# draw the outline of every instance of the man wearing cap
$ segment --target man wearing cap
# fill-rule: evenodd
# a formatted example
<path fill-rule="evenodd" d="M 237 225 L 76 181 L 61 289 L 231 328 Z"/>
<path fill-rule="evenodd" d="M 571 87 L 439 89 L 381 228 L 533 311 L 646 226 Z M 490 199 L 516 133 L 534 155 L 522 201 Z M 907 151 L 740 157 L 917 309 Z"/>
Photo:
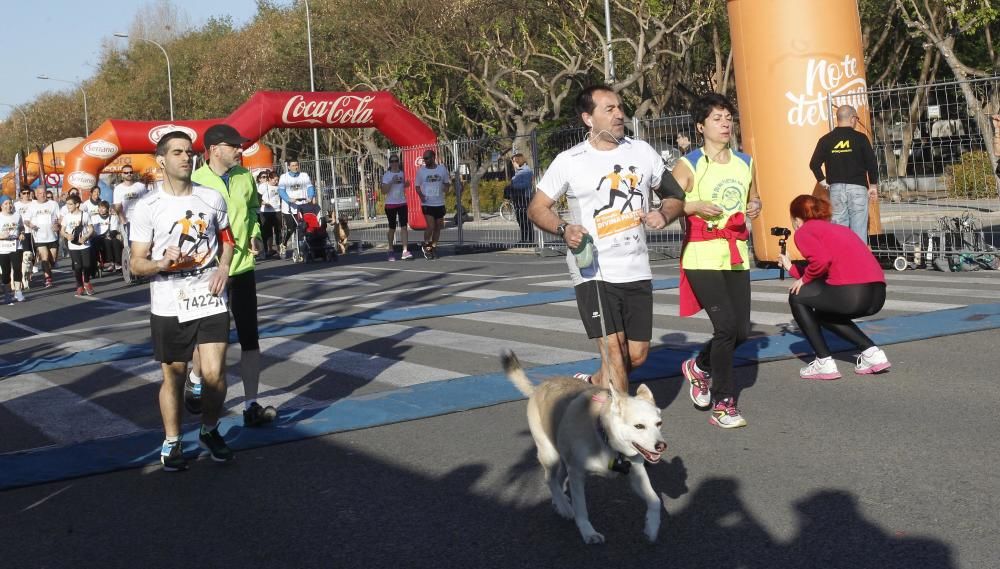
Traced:
<path fill-rule="evenodd" d="M 255 274 L 255 258 L 263 249 L 258 212 L 260 208 L 259 195 L 251 172 L 241 166 L 242 146 L 250 141 L 229 124 L 217 124 L 208 129 L 203 137 L 207 162 L 192 174 L 192 182 L 214 189 L 220 193 L 226 202 L 234 241 L 234 254 L 229 273 L 230 306 L 241 348 L 240 365 L 245 394 L 243 418 L 245 427 L 257 427 L 272 422 L 278 414 L 273 406 L 262 407 L 256 400 L 259 388 L 260 359 Z M 200 367 L 196 351 L 191 373 L 185 385 L 185 403 L 189 411 L 196 414 L 200 409 Z"/>

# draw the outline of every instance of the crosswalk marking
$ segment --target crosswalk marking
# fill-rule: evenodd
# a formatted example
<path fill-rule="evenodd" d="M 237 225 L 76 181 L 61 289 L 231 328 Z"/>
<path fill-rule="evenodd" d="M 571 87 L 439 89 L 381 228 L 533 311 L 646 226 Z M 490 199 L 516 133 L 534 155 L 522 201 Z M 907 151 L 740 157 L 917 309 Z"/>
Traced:
<path fill-rule="evenodd" d="M 926 312 L 957 308 L 968 306 L 965 304 L 953 304 L 887 299 L 883 308 L 887 310 L 919 312 Z M 751 291 L 751 300 L 766 302 L 774 302 L 787 304 L 788 300 L 788 293 L 778 293 L 756 292 Z M 654 295 L 678 296 L 679 292 L 675 289 L 668 289 L 664 290 L 654 291 Z"/>
<path fill-rule="evenodd" d="M 404 343 L 409 343 L 487 356 L 498 356 L 503 348 L 515 351 L 522 360 L 546 365 L 576 361 L 594 357 L 593 353 L 529 343 L 419 327 L 406 326 L 395 324 L 383 324 L 353 328 L 350 332 L 354 334 L 394 340 Z"/>
<path fill-rule="evenodd" d="M 914 286 L 895 284 L 896 278 L 889 278 L 887 285 L 887 297 L 902 293 L 932 296 L 948 296 L 993 299 L 1000 299 L 1000 291 L 996 290 L 951 288 L 947 283 L 942 283 L 943 286 Z M 787 279 L 783 281 L 758 281 L 755 285 L 766 287 L 789 287 L 794 280 Z M 994 282 L 1000 285 L 1000 280 Z M 954 281 L 963 279 L 951 279 Z"/>
<path fill-rule="evenodd" d="M 549 316 L 507 311 L 491 311 L 471 314 L 447 316 L 451 318 L 469 320 L 478 322 L 545 330 L 555 333 L 587 334 L 580 318 L 572 318 Z M 653 328 L 652 343 L 666 345 L 687 346 L 693 343 L 702 343 L 711 338 L 712 334 L 670 329 Z"/>
<path fill-rule="evenodd" d="M 269 338 L 260 340 L 261 350 L 270 357 L 294 360 L 298 364 L 322 368 L 326 370 L 370 381 L 375 381 L 402 387 L 433 381 L 463 377 L 463 373 L 397 360 L 376 355 L 346 350 L 320 344 L 316 344 L 285 338 Z"/>
<path fill-rule="evenodd" d="M 148 358 L 137 358 L 135 359 L 114 361 L 104 364 L 134 378 L 158 385 L 162 382 L 162 371 L 159 363 Z M 271 405 L 278 407 L 285 405 L 298 408 L 309 406 L 317 402 L 308 397 L 260 383 L 258 390 L 258 402 L 262 405 Z M 242 381 L 236 371 L 231 368 L 227 370 L 227 391 L 224 408 L 228 410 L 236 408 L 244 401 L 245 393 Z"/>
<path fill-rule="evenodd" d="M 4 379 L 0 391 L 0 405 L 26 422 L 33 425 L 56 444 L 64 444 L 86 440 L 121 435 L 141 430 L 141 427 L 80 395 L 54 383 L 39 374 L 30 373 Z"/>
<path fill-rule="evenodd" d="M 462 290 L 451 293 L 451 296 L 484 300 L 492 300 L 497 298 L 519 296 L 527 293 L 488 289 L 472 289 L 468 290 Z"/>
<path fill-rule="evenodd" d="M 780 313 L 756 311 L 751 311 L 751 322 L 757 324 L 777 326 L 789 323 L 792 320 L 791 313 Z M 655 315 L 679 317 L 679 305 L 676 304 L 658 302 L 653 304 L 653 314 Z M 557 306 L 576 307 L 576 301 L 566 301 L 552 304 Z M 691 317 L 698 319 L 708 320 L 709 316 L 703 311 Z"/>

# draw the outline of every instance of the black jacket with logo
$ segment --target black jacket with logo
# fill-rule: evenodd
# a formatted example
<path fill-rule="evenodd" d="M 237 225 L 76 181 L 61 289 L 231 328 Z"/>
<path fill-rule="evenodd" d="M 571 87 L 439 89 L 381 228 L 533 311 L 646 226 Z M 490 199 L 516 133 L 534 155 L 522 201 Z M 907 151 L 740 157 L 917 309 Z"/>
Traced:
<path fill-rule="evenodd" d="M 850 127 L 837 127 L 819 139 L 809 165 L 818 182 L 825 179 L 829 184 L 842 183 L 866 186 L 878 183 L 878 171 L 876 159 L 872 146 L 865 134 Z"/>

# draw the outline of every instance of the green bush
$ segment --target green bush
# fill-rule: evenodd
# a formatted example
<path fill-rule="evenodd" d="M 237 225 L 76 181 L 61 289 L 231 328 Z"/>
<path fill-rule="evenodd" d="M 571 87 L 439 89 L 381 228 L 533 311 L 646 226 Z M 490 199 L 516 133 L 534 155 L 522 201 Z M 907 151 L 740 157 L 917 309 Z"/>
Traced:
<path fill-rule="evenodd" d="M 950 198 L 972 199 L 995 198 L 997 194 L 997 186 L 996 177 L 992 168 L 989 155 L 983 151 L 975 151 L 962 154 L 960 162 L 946 167 L 945 178 L 948 194 Z"/>
<path fill-rule="evenodd" d="M 503 181 L 480 181 L 478 188 L 479 206 L 481 212 L 490 213 L 498 211 L 503 201 L 503 189 L 507 183 Z M 463 207 L 466 212 L 471 212 L 472 196 L 472 190 L 471 185 L 466 182 L 463 189 L 463 193 L 462 197 Z M 446 210 L 450 212 L 455 212 L 455 195 L 451 193 L 446 196 Z"/>

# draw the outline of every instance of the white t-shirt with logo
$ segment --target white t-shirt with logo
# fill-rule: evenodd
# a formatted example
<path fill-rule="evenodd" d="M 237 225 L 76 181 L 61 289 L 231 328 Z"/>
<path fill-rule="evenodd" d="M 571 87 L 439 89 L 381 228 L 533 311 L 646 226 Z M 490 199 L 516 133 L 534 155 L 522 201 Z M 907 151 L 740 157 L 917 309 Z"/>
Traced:
<path fill-rule="evenodd" d="M 109 213 L 107 217 L 102 217 L 99 213 L 91 214 L 91 224 L 94 231 L 93 235 L 96 237 L 106 236 L 111 231 L 120 231 L 120 221 L 117 215 L 114 215 Z"/>
<path fill-rule="evenodd" d="M 574 285 L 594 279 L 615 283 L 621 283 L 652 279 L 644 226 L 639 213 L 650 210 L 650 187 L 658 187 L 665 168 L 660 156 L 649 144 L 626 137 L 615 150 L 599 151 L 586 141 L 558 154 L 536 187 L 554 200 L 567 195 L 571 223 L 584 226 L 596 243 L 595 263 L 581 271 L 577 266 L 572 252 L 567 250 L 567 260 Z"/>
<path fill-rule="evenodd" d="M 195 184 L 190 195 L 174 196 L 162 191 L 150 194 L 135 204 L 130 220 L 130 238 L 131 242 L 150 243 L 152 261 L 162 260 L 167 246 L 180 246 L 182 257 L 165 271 L 153 276 L 150 285 L 152 313 L 159 316 L 177 316 L 175 286 L 180 281 L 197 282 L 209 274 L 221 253 L 221 244 L 216 236 L 220 230 L 229 227 L 226 203 L 220 192 Z M 195 272 L 200 273 L 182 277 L 185 272 Z M 173 276 L 165 273 L 178 273 Z"/>
<path fill-rule="evenodd" d="M 387 169 L 382 178 L 382 184 L 391 184 L 389 191 L 386 193 L 385 202 L 386 206 L 397 205 L 402 205 L 406 203 L 404 179 L 404 173 L 401 169 L 398 173 Z"/>
<path fill-rule="evenodd" d="M 16 201 L 15 200 L 14 205 L 15 213 L 19 214 L 24 215 L 24 211 L 35 203 L 35 200 L 31 200 L 26 202 L 22 201 L 20 199 Z"/>
<path fill-rule="evenodd" d="M 53 200 L 48 200 L 44 203 L 36 201 L 26 209 L 27 214 L 22 216 L 23 219 L 28 221 L 33 225 L 32 233 L 35 243 L 48 243 L 58 241 L 58 235 L 56 229 L 58 225 L 59 204 Z"/>
<path fill-rule="evenodd" d="M 260 213 L 273 213 L 279 211 L 282 203 L 279 195 L 277 186 L 264 182 L 257 185 L 257 189 L 260 196 Z"/>
<path fill-rule="evenodd" d="M 289 172 L 283 173 L 279 179 L 278 186 L 285 188 L 288 198 L 295 204 L 300 203 L 304 203 L 309 200 L 308 191 L 308 187 L 312 185 L 311 179 L 307 173 L 300 171 L 295 177 Z M 281 212 L 294 214 L 298 213 L 298 208 L 294 205 L 290 205 L 283 200 L 281 202 Z"/>
<path fill-rule="evenodd" d="M 81 210 L 91 215 L 92 217 L 98 214 L 99 201 L 95 203 L 88 199 L 81 202 L 80 207 Z"/>
<path fill-rule="evenodd" d="M 79 227 L 83 226 L 86 233 L 86 228 L 90 223 L 90 215 L 80 209 L 75 213 L 70 213 L 67 211 L 61 218 L 60 222 L 63 230 L 70 235 L 73 235 L 74 231 Z M 90 248 L 90 241 L 89 238 L 81 244 L 75 244 L 67 239 L 67 247 L 71 250 L 84 250 Z"/>
<path fill-rule="evenodd" d="M 131 221 L 131 211 L 137 201 L 144 197 L 150 191 L 143 182 L 133 182 L 130 186 L 123 183 L 118 184 L 113 191 L 113 205 L 121 205 L 126 220 Z"/>
<path fill-rule="evenodd" d="M 18 237 L 23 231 L 23 226 L 21 216 L 17 213 L 7 214 L 0 211 L 0 255 L 13 253 L 22 248 Z"/>
<path fill-rule="evenodd" d="M 430 168 L 423 166 L 418 169 L 414 185 L 420 189 L 424 197 L 423 205 L 432 206 L 441 206 L 445 205 L 444 196 L 444 189 L 446 185 L 450 183 L 450 175 L 446 167 L 441 164 L 436 164 L 434 168 Z"/>

